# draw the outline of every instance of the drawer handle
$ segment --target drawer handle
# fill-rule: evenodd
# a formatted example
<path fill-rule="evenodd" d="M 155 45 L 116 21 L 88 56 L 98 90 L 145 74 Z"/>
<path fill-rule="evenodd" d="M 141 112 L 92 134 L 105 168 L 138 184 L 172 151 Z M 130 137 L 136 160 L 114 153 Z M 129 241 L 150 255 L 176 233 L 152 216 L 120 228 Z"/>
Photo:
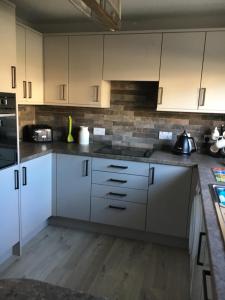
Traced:
<path fill-rule="evenodd" d="M 123 180 L 113 179 L 112 178 L 108 180 L 108 181 L 120 183 L 124 184 L 127 183 L 127 180 Z"/>
<path fill-rule="evenodd" d="M 108 207 L 111 209 L 124 210 L 126 210 L 126 207 L 119 206 L 109 205 Z"/>
<path fill-rule="evenodd" d="M 127 196 L 127 194 L 119 193 L 109 192 L 108 195 L 112 196 L 125 197 Z"/>
<path fill-rule="evenodd" d="M 198 247 L 197 256 L 197 265 L 202 266 L 204 265 L 203 262 L 200 261 L 201 251 L 202 244 L 202 240 L 203 236 L 206 236 L 206 233 L 202 232 L 200 232 L 199 239 Z"/>
<path fill-rule="evenodd" d="M 110 165 L 107 167 L 111 168 L 124 169 L 128 169 L 128 167 L 126 166 L 114 165 Z"/>
<path fill-rule="evenodd" d="M 204 300 L 209 300 L 208 296 L 207 283 L 207 276 L 211 276 L 211 272 L 207 270 L 203 270 L 202 272 L 203 280 L 203 290 Z"/>

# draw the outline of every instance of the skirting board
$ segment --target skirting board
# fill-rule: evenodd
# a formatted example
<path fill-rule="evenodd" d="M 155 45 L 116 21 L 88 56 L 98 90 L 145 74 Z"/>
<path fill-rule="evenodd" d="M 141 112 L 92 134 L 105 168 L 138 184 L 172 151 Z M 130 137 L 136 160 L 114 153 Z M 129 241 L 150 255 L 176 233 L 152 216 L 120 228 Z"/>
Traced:
<path fill-rule="evenodd" d="M 139 240 L 163 245 L 173 247 L 188 249 L 188 240 L 180 238 L 172 237 L 156 234 L 144 232 L 136 230 L 132 230 L 114 226 L 95 223 L 78 220 L 66 218 L 58 217 L 52 217 L 48 219 L 48 225 L 59 226 L 77 229 L 92 232 L 109 235 L 124 238 Z"/>

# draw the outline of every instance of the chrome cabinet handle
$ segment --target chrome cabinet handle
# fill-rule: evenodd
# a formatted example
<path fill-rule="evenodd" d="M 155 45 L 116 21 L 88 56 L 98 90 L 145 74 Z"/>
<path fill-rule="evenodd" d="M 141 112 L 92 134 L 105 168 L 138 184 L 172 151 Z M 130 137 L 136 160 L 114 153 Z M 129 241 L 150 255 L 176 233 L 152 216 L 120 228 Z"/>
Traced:
<path fill-rule="evenodd" d="M 65 90 L 66 88 L 66 84 L 62 84 L 61 86 L 60 84 L 60 100 L 66 100 Z"/>
<path fill-rule="evenodd" d="M 12 84 L 12 88 L 15 89 L 16 87 L 16 67 L 15 66 L 11 66 L 11 75 L 12 79 L 11 80 Z"/>
<path fill-rule="evenodd" d="M 27 98 L 27 82 L 25 81 L 23 81 L 23 98 Z"/>
<path fill-rule="evenodd" d="M 18 170 L 14 170 L 14 186 L 15 190 L 18 190 L 19 188 L 19 171 Z"/>
<path fill-rule="evenodd" d="M 162 104 L 163 94 L 163 87 L 159 87 L 158 90 L 158 97 L 157 104 L 161 105 Z"/>
<path fill-rule="evenodd" d="M 151 179 L 149 185 L 153 185 L 154 183 L 155 173 L 155 169 L 156 168 L 152 167 L 150 169 L 150 175 L 149 179 Z"/>
<path fill-rule="evenodd" d="M 28 84 L 28 98 L 32 98 L 32 82 L 29 81 Z"/>
<path fill-rule="evenodd" d="M 204 232 L 200 232 L 199 237 L 198 249 L 197 254 L 197 265 L 202 266 L 204 265 L 203 262 L 200 261 L 201 251 L 202 244 L 202 240 L 203 236 L 206 236 L 206 233 Z"/>
<path fill-rule="evenodd" d="M 22 185 L 25 186 L 27 185 L 27 168 L 26 167 L 22 167 Z"/>
<path fill-rule="evenodd" d="M 208 270 L 203 270 L 202 273 L 203 279 L 202 277 L 203 281 L 203 292 L 204 300 L 210 300 L 208 297 L 207 282 L 207 276 L 211 276 L 211 272 Z"/>
<path fill-rule="evenodd" d="M 126 207 L 124 206 L 119 206 L 109 205 L 108 207 L 111 209 L 124 210 L 126 210 Z"/>
<path fill-rule="evenodd" d="M 205 98 L 206 92 L 206 88 L 200 88 L 199 93 L 199 101 L 198 102 L 199 106 L 203 107 L 205 104 Z"/>
<path fill-rule="evenodd" d="M 97 85 L 95 86 L 93 86 L 93 102 L 98 102 L 99 100 L 99 86 Z"/>

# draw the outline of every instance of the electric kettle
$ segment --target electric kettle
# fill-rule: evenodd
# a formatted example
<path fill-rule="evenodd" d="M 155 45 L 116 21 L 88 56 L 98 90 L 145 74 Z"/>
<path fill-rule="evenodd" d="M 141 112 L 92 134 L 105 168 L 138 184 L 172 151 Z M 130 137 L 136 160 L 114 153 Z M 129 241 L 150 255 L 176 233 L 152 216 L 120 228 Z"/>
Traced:
<path fill-rule="evenodd" d="M 195 141 L 193 137 L 189 137 L 185 130 L 180 136 L 179 135 L 173 149 L 173 152 L 177 154 L 184 154 L 189 155 L 197 150 L 197 147 Z"/>

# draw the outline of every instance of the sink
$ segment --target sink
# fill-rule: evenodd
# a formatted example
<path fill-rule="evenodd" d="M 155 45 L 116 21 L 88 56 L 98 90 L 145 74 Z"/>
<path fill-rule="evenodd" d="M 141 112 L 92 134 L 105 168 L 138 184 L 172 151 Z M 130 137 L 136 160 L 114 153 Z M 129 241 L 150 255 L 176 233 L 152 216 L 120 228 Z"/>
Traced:
<path fill-rule="evenodd" d="M 225 243 L 225 185 L 214 184 L 210 184 L 209 186 L 213 201 L 216 211 L 217 215 L 224 241 Z"/>

